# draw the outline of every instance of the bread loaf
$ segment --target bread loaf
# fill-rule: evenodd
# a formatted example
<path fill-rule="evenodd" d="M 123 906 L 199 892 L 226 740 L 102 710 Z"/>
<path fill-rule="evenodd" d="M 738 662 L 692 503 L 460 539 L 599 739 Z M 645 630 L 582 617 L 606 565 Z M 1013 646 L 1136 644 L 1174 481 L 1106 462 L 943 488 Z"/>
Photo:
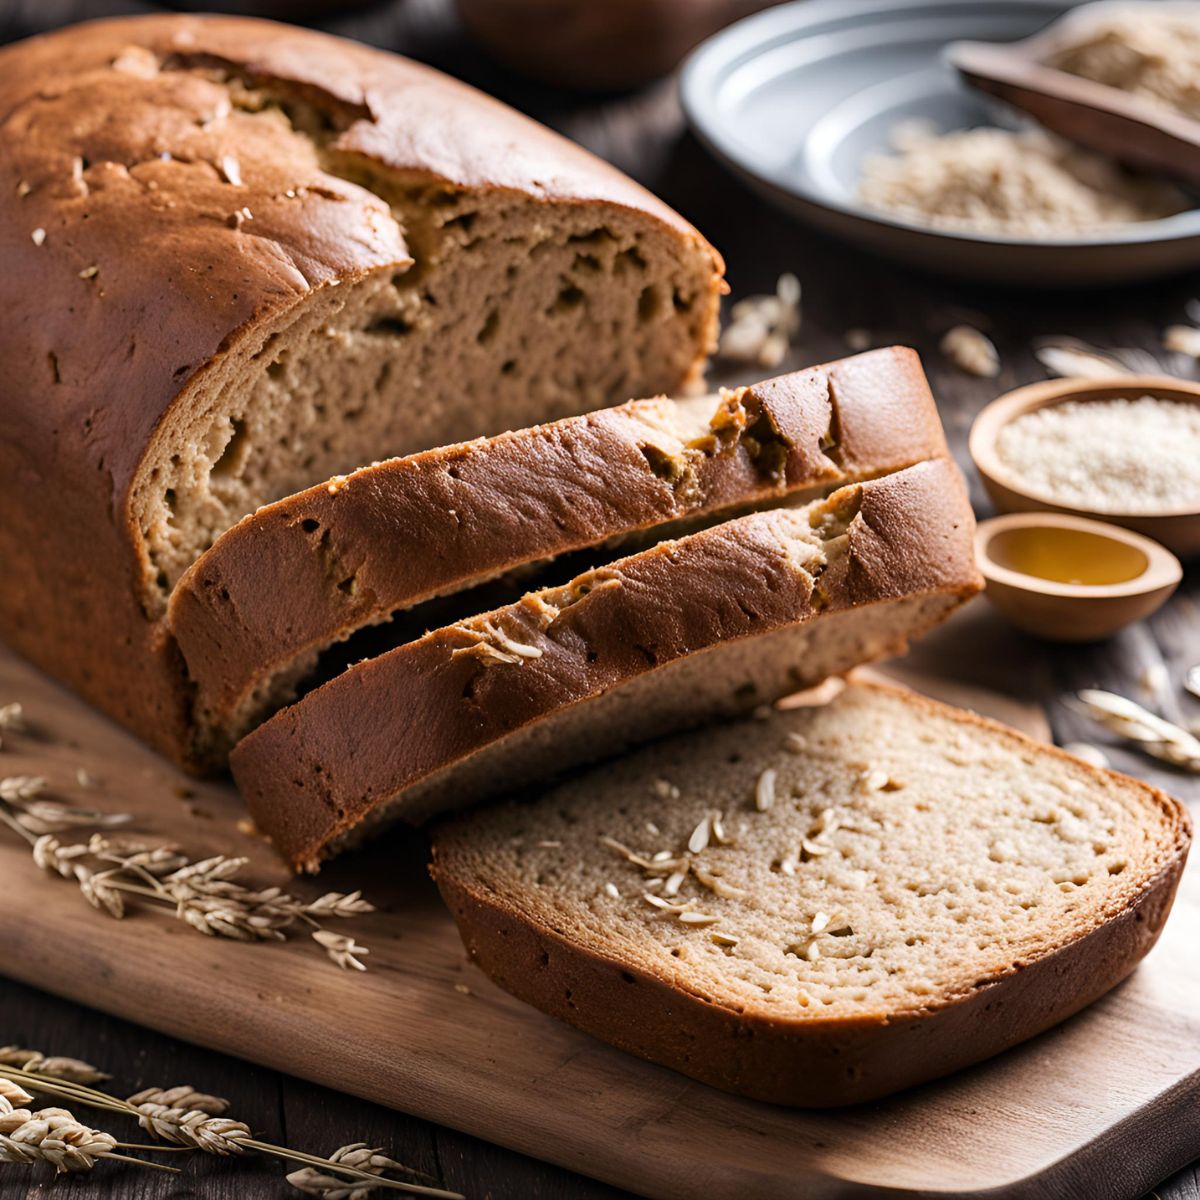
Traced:
<path fill-rule="evenodd" d="M 980 588 L 973 555 L 973 517 L 955 465 L 939 458 L 870 482 L 848 486 L 808 506 L 758 512 L 646 550 L 492 612 L 459 622 L 354 666 L 264 723 L 239 743 L 231 757 L 234 777 L 258 825 L 293 866 L 309 869 L 389 821 L 415 822 L 680 728 L 754 707 L 867 661 L 899 652 Z"/>
<path fill-rule="evenodd" d="M 714 337 L 721 259 L 683 219 L 610 167 L 495 101 L 424 66 L 303 29 L 235 18 L 157 16 L 82 25 L 0 49 L 1 356 L 7 365 L 0 444 L 0 550 L 9 578 L 0 595 L 4 639 L 180 761 L 193 759 L 190 690 L 179 652 L 162 619 L 171 587 L 219 534 L 259 506 L 371 461 L 681 388 L 695 379 Z"/>
<path fill-rule="evenodd" d="M 946 452 L 937 412 L 914 351 L 891 348 L 812 368 L 712 399 L 640 401 L 547 425 L 376 464 L 262 508 L 225 533 L 181 578 L 169 600 L 169 623 L 193 686 L 198 754 L 218 764 L 238 737 L 286 701 L 321 649 L 403 609 L 538 561 L 645 533 L 658 541 L 690 522 L 749 506 L 821 495 L 843 482 L 880 475 Z"/>
<path fill-rule="evenodd" d="M 1190 843 L 1190 823 L 1184 807 L 1146 784 L 1097 769 L 996 724 L 892 688 L 850 685 L 833 702 L 672 739 L 580 776 L 534 800 L 483 809 L 433 828 L 434 875 L 474 960 L 504 989 L 607 1042 L 724 1089 L 771 1102 L 819 1108 L 861 1102 L 957 1070 L 1042 1031 L 1098 998 L 1126 976 L 1153 945 L 1167 917 Z"/>

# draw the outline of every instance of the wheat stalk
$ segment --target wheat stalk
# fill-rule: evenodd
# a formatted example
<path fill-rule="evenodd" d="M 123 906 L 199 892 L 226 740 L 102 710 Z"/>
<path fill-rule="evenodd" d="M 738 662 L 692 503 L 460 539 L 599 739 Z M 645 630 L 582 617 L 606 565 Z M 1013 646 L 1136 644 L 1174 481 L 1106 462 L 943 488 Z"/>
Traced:
<path fill-rule="evenodd" d="M 174 908 L 174 917 L 202 934 L 247 942 L 286 940 L 288 929 L 298 924 L 307 925 L 332 962 L 344 969 L 366 970 L 360 957 L 369 951 L 349 937 L 324 930 L 323 920 L 345 919 L 375 911 L 358 890 L 348 894 L 330 892 L 308 903 L 276 887 L 255 889 L 235 880 L 248 861 L 245 857 L 218 855 L 192 862 L 175 844 L 152 845 L 112 839 L 94 831 L 86 842 L 65 842 L 57 835 L 80 825 L 107 827 L 128 822 L 128 814 L 108 814 L 40 799 L 47 781 L 39 776 L 16 776 L 0 779 L 0 820 L 27 841 L 36 867 L 74 882 L 90 905 L 118 920 L 126 915 L 126 898 L 134 897 Z"/>
<path fill-rule="evenodd" d="M 1138 744 L 1143 751 L 1161 760 L 1191 772 L 1200 773 L 1200 739 L 1186 730 L 1160 717 L 1125 697 L 1099 689 L 1085 689 L 1068 701 L 1072 707 L 1090 717 L 1104 728 L 1127 741 Z"/>
<path fill-rule="evenodd" d="M 326 1200 L 363 1200 L 386 1181 L 365 1183 L 360 1181 L 352 1182 L 337 1178 L 310 1166 L 286 1175 L 287 1181 L 300 1192 Z M 385 1171 L 413 1172 L 402 1164 L 383 1156 L 378 1148 L 371 1148 L 365 1143 L 354 1143 L 335 1150 L 329 1157 L 329 1162 L 352 1167 L 369 1175 L 382 1176 Z"/>
<path fill-rule="evenodd" d="M 10 1079 L 0 1079 L 0 1089 L 4 1094 L 0 1099 L 0 1163 L 16 1164 L 51 1163 L 58 1173 L 89 1171 L 94 1168 L 99 1159 L 109 1159 L 133 1163 L 147 1168 L 174 1172 L 178 1169 L 115 1152 L 119 1148 L 138 1148 L 118 1141 L 109 1134 L 82 1124 L 66 1109 L 54 1107 L 33 1111 L 24 1107 L 14 1107 L 8 1097 L 23 1096 L 27 1104 L 33 1098 Z"/>
<path fill-rule="evenodd" d="M 78 1059 L 59 1056 L 47 1057 L 38 1051 L 11 1045 L 0 1047 L 0 1066 L 17 1068 L 67 1082 L 84 1085 L 106 1081 L 111 1077 L 90 1064 Z"/>
<path fill-rule="evenodd" d="M 398 1180 L 383 1179 L 352 1161 L 335 1161 L 254 1139 L 248 1126 L 223 1115 L 229 1104 L 221 1098 L 197 1092 L 188 1085 L 167 1090 L 147 1089 L 124 1101 L 84 1085 L 15 1067 L 9 1070 L 12 1081 L 41 1092 L 78 1103 L 131 1117 L 156 1138 L 216 1155 L 240 1155 L 251 1151 L 304 1164 L 324 1172 L 334 1171 L 349 1176 L 356 1182 L 444 1200 L 465 1200 L 459 1193 Z"/>

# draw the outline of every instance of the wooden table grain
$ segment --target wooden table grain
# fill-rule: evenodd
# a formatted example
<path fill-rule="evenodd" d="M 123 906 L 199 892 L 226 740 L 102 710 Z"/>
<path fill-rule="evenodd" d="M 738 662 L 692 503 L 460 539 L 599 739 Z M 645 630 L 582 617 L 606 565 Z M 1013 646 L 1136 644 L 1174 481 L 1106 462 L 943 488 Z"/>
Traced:
<path fill-rule="evenodd" d="M 1186 318 L 1184 306 L 1200 292 L 1194 275 L 1150 286 L 1071 293 L 1001 291 L 930 278 L 873 259 L 783 219 L 731 178 L 686 134 L 672 80 L 617 97 L 572 97 L 529 84 L 500 69 L 463 36 L 450 0 L 397 0 L 349 12 L 321 27 L 421 58 L 486 89 L 573 137 L 656 190 L 706 232 L 727 258 L 733 295 L 770 289 L 780 271 L 793 271 L 804 283 L 804 323 L 794 354 L 795 365 L 844 355 L 848 329 L 866 329 L 875 344 L 908 343 L 922 352 L 954 450 L 966 467 L 965 436 L 976 411 L 1000 391 L 1043 376 L 1031 352 L 1037 337 L 1068 334 L 1104 346 L 1142 349 L 1173 373 L 1195 375 L 1197 365 L 1162 351 L 1161 330 Z M 449 1130 L 170 1039 L 11 982 L 0 980 L 0 1043 L 13 1042 L 91 1059 L 120 1072 L 115 1087 L 139 1077 L 186 1083 L 223 1096 L 267 1139 L 326 1150 L 352 1141 L 367 1141 L 476 1200 L 617 1200 L 627 1194 Z M 1151 620 L 1096 647 L 1046 647 L 1014 633 L 1003 645 L 963 645 L 978 681 L 1044 705 L 1059 741 L 1105 740 L 1061 701 L 1066 692 L 1094 684 L 1152 701 L 1169 717 L 1189 721 L 1200 719 L 1200 705 L 1185 696 L 1180 683 L 1186 668 L 1200 662 L 1200 580 L 1194 564 L 1175 599 Z M 64 1200 L 116 1195 L 129 1200 L 258 1200 L 290 1194 L 278 1164 L 262 1159 L 238 1165 L 204 1157 L 178 1179 L 136 1173 L 57 1180 L 19 1167 L 0 1169 L 0 1200 L 49 1196 Z M 7 41 L 89 16 L 151 11 L 153 6 L 131 0 L 9 0 L 0 3 L 0 40 Z M 979 380 L 960 374 L 937 351 L 940 335 L 963 320 L 989 332 L 1004 363 L 999 380 Z M 1114 764 L 1198 803 L 1200 784 L 1119 748 L 1110 749 Z M 1200 1200 L 1200 1160 L 1155 1189 L 1158 1200 Z M 989 511 L 977 477 L 968 471 L 978 511 Z M 1144 694 L 1158 676 L 1158 695 Z"/>

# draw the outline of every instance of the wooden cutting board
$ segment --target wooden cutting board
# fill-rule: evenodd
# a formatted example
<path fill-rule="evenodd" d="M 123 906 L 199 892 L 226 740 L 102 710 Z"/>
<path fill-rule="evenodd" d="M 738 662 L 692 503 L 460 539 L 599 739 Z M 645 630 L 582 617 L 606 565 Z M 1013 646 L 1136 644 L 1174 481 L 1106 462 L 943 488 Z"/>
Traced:
<path fill-rule="evenodd" d="M 885 1102 L 839 1112 L 801 1113 L 739 1100 L 617 1052 L 551 1020 L 497 990 L 471 966 L 424 870 L 424 846 L 417 835 L 397 836 L 322 875 L 320 890 L 361 888 L 387 910 L 343 927 L 371 948 L 368 973 L 339 972 L 306 940 L 250 946 L 201 937 L 160 912 L 141 911 L 118 923 L 90 909 L 70 883 L 39 873 L 18 841 L 0 830 L 0 972 L 151 1027 L 443 1123 L 660 1200 L 718 1196 L 752 1200 L 876 1197 L 1019 1197 L 1130 1200 L 1200 1152 L 1200 865 L 1193 863 L 1161 943 L 1131 981 L 1072 1021 L 999 1059 Z M 238 830 L 239 802 L 228 785 L 195 785 L 24 664 L 0 650 L 0 703 L 20 699 L 33 726 L 28 734 L 5 735 L 0 774 L 44 774 L 57 795 L 90 806 L 135 813 L 137 833 L 180 843 L 193 856 L 211 852 L 249 854 L 255 879 L 279 883 L 282 873 L 261 841 Z M 1046 734 L 1042 713 L 956 683 L 951 698 Z M 79 786 L 79 767 L 101 780 L 96 789 Z"/>

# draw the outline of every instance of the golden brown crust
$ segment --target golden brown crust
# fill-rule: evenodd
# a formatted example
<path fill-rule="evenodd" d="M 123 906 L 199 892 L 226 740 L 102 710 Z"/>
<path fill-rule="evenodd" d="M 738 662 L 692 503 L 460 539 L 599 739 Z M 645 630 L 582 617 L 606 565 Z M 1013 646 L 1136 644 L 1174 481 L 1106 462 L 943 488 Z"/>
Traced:
<path fill-rule="evenodd" d="M 450 626 L 355 666 L 256 729 L 236 747 L 230 759 L 235 778 L 257 822 L 292 865 L 310 865 L 335 840 L 415 784 L 565 710 L 702 651 L 715 652 L 833 612 L 927 594 L 967 598 L 980 588 L 973 556 L 971 511 L 956 467 L 943 458 L 838 492 L 862 497 L 842 546 L 816 578 L 796 566 L 779 534 L 783 513 L 755 513 L 643 553 L 460 626 Z M 481 637 L 480 629 L 500 630 L 500 637 Z M 595 754 L 604 749 L 598 733 Z"/>
<path fill-rule="evenodd" d="M 691 445 L 666 455 L 653 425 L 662 405 L 637 403 L 363 468 L 332 487 L 323 484 L 261 509 L 226 533 L 178 583 L 170 599 L 169 622 L 197 691 L 197 716 L 207 724 L 226 728 L 252 689 L 296 659 L 392 612 L 523 565 L 666 522 L 885 473 L 943 454 L 946 450 L 934 402 L 914 351 L 892 348 L 793 373 L 735 393 L 717 415 L 717 436 L 695 437 Z"/>
<path fill-rule="evenodd" d="M 824 1019 L 801 1014 L 791 1019 L 737 1011 L 679 987 L 633 963 L 598 953 L 510 905 L 495 890 L 478 886 L 469 867 L 470 818 L 434 826 L 431 871 L 472 958 L 497 984 L 534 1006 L 613 1045 L 727 1091 L 770 1102 L 801 1107 L 833 1107 L 871 1100 L 966 1067 L 1042 1032 L 1090 1004 L 1126 977 L 1155 944 L 1169 913 L 1189 850 L 1191 821 L 1182 805 L 1141 781 L 1123 779 L 1125 785 L 1141 792 L 1164 831 L 1163 865 L 1126 909 L 1076 940 L 1052 947 L 996 976 L 976 981 L 967 992 L 939 997 L 920 1008 L 852 1019 Z M 955 711 L 924 697 L 904 692 L 908 703 L 1026 744 L 1039 755 L 1063 756 L 1063 752 L 971 713 Z M 895 694 L 897 690 L 876 684 L 858 685 Z"/>
<path fill-rule="evenodd" d="M 714 308 L 721 260 L 690 225 L 614 169 L 513 111 L 427 68 L 378 51 L 289 26 L 232 18 L 157 16 L 86 24 L 0 50 L 0 256 L 0 355 L 7 364 L 2 407 L 10 433 L 0 439 L 0 551 L 11 583 L 0 594 L 0 619 L 7 641 L 177 759 L 189 754 L 188 690 L 175 647 L 143 609 L 149 572 L 131 497 L 149 446 L 196 393 L 292 312 L 332 286 L 410 263 L 404 233 L 383 200 L 355 182 L 329 173 L 296 135 L 230 109 L 229 77 L 305 103 L 328 125 L 326 162 L 369 163 L 415 182 L 443 180 L 465 189 L 507 189 L 550 204 L 617 206 L 677 238 L 692 254 L 707 255 L 715 273 L 704 303 Z"/>

